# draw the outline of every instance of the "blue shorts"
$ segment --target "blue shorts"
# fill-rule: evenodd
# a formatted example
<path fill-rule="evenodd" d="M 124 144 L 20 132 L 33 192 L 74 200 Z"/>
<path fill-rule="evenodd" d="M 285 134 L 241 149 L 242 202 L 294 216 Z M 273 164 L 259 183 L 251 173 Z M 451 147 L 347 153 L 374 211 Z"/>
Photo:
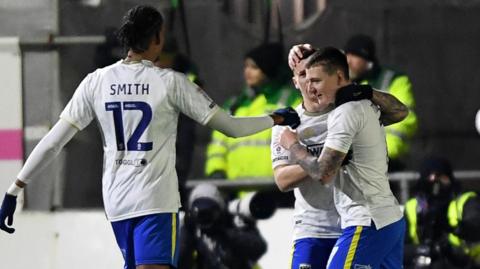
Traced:
<path fill-rule="evenodd" d="M 178 228 L 178 213 L 162 213 L 149 215 L 113 222 L 111 222 L 117 243 L 121 250 L 125 263 L 124 269 L 134 269 L 138 265 L 154 264 L 157 265 L 169 265 L 176 268 L 178 263 L 178 238 L 177 234 Z"/>
<path fill-rule="evenodd" d="M 344 229 L 333 250 L 327 268 L 330 269 L 336 269 L 340 268 L 351 269 L 403 269 L 403 251 L 405 231 L 405 221 L 403 218 L 398 221 L 377 230 L 372 221 L 372 226 L 354 226 Z"/>
<path fill-rule="evenodd" d="M 303 238 L 295 241 L 294 246 L 291 265 L 291 269 L 325 269 L 327 265 L 328 259 L 337 239 L 317 238 Z"/>

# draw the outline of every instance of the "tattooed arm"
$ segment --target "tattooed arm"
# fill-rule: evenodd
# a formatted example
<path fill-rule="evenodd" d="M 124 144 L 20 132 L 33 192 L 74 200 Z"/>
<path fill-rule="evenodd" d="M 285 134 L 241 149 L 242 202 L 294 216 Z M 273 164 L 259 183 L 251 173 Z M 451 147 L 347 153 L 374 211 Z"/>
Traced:
<path fill-rule="evenodd" d="M 380 107 L 381 114 L 380 119 L 383 125 L 386 126 L 399 122 L 406 118 L 409 112 L 407 107 L 397 99 L 397 98 L 390 94 L 385 92 L 374 90 L 373 93 L 372 102 Z"/>
<path fill-rule="evenodd" d="M 293 161 L 299 164 L 302 169 L 313 179 L 322 181 L 322 183 L 327 184 L 331 182 L 339 169 L 343 161 L 347 154 L 327 147 L 324 147 L 320 156 L 318 159 L 315 157 L 309 154 L 305 147 L 299 143 L 296 133 L 295 133 L 287 129 L 283 131 L 280 140 L 281 146 L 289 150 Z"/>
<path fill-rule="evenodd" d="M 325 184 L 331 183 L 335 175 L 339 170 L 346 155 L 347 154 L 327 147 L 324 147 L 320 156 L 318 159 L 315 157 L 309 155 L 305 147 L 298 143 L 294 143 L 290 148 L 291 153 L 299 165 L 308 173 L 311 178 L 318 180 Z"/>

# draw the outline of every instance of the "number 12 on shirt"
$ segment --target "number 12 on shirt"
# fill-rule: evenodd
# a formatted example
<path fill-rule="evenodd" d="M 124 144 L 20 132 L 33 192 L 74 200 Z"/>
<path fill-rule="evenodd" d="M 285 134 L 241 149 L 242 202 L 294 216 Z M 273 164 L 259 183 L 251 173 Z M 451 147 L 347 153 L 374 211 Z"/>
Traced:
<path fill-rule="evenodd" d="M 152 150 L 153 142 L 138 142 L 138 141 L 148 126 L 152 118 L 152 112 L 151 108 L 149 104 L 145 102 L 106 102 L 105 107 L 106 111 L 112 111 L 113 115 L 114 124 L 116 139 L 117 149 L 120 151 L 125 151 L 125 143 L 123 117 L 123 113 L 129 113 L 128 110 L 137 110 L 142 112 L 142 117 L 138 125 L 135 129 L 128 141 L 126 145 L 126 150 L 131 151 L 147 151 Z"/>

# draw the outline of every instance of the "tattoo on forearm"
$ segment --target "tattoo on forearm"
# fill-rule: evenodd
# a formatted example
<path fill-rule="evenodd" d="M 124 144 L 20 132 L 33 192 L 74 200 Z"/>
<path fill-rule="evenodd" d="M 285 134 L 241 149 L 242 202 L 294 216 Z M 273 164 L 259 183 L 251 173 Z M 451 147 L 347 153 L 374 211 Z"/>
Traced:
<path fill-rule="evenodd" d="M 308 152 L 304 146 L 297 142 L 298 143 L 293 144 L 289 149 L 294 162 L 298 163 L 308 174 L 312 179 L 316 179 L 318 180 L 320 176 L 320 168 L 317 161 L 317 158 L 308 153 Z"/>
<path fill-rule="evenodd" d="M 346 155 L 345 153 L 325 147 L 322 151 L 322 153 L 319 158 L 318 161 L 320 169 L 320 173 L 322 182 L 329 183 L 325 181 L 333 177 L 339 170 Z"/>
<path fill-rule="evenodd" d="M 299 143 L 295 143 L 289 149 L 292 154 L 293 160 L 301 166 L 309 175 L 313 179 L 322 181 L 324 183 L 329 183 L 328 181 L 335 175 L 341 166 L 346 154 L 329 148 L 324 148 L 319 158 L 310 155 L 304 146 L 300 145 Z"/>
<path fill-rule="evenodd" d="M 379 106 L 382 113 L 380 119 L 380 120 L 385 127 L 391 124 L 396 123 L 404 119 L 408 114 L 408 108 L 395 97 L 390 94 L 378 91 L 374 91 L 372 100 L 375 104 Z"/>

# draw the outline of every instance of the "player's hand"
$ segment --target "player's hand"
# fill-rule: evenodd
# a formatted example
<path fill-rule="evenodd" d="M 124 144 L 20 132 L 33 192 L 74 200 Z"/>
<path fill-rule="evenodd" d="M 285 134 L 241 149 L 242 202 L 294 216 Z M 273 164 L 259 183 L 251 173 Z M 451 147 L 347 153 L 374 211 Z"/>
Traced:
<path fill-rule="evenodd" d="M 290 129 L 286 128 L 285 129 L 282 133 L 280 139 L 280 145 L 284 148 L 288 150 L 293 144 L 298 143 L 298 140 L 297 133 L 291 131 Z"/>
<path fill-rule="evenodd" d="M 278 109 L 273 112 L 271 116 L 274 120 L 275 125 L 283 125 L 283 126 L 287 125 L 294 129 L 296 129 L 300 124 L 300 119 L 297 113 L 293 108 L 289 107 L 286 108 Z"/>
<path fill-rule="evenodd" d="M 372 99 L 373 93 L 373 88 L 369 85 L 363 85 L 351 84 L 349 85 L 341 88 L 337 91 L 335 101 L 335 106 L 337 107 L 345 103 L 352 101 L 357 101 L 365 99 Z"/>
<path fill-rule="evenodd" d="M 0 209 L 0 229 L 10 234 L 15 232 L 15 228 L 7 227 L 13 225 L 13 217 L 16 207 L 16 202 L 17 196 L 14 196 L 7 193 L 5 196 Z M 8 217 L 8 226 L 4 223 L 7 219 Z"/>
<path fill-rule="evenodd" d="M 288 57 L 288 62 L 289 66 L 293 71 L 293 69 L 303 58 L 303 52 L 306 51 L 312 50 L 314 49 L 312 45 L 308 44 L 299 44 L 294 46 L 290 49 Z"/>

